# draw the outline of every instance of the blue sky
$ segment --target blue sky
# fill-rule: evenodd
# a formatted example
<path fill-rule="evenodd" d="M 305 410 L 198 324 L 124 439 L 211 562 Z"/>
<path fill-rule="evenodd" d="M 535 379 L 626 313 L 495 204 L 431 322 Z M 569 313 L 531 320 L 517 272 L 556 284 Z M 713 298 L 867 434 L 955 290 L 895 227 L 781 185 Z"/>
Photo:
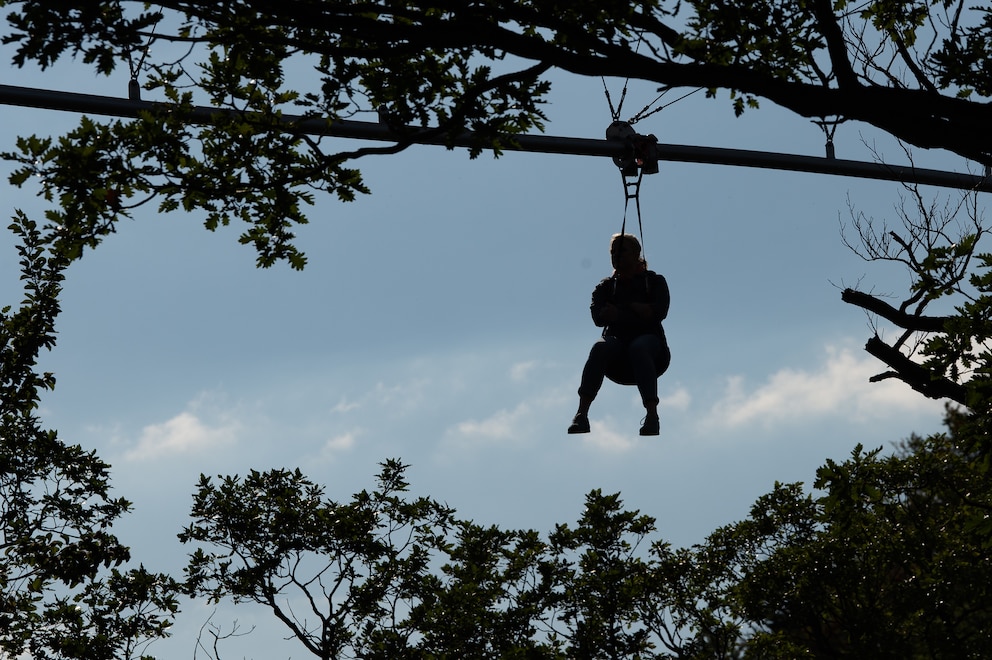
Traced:
<path fill-rule="evenodd" d="M 642 413 L 635 389 L 607 384 L 591 410 L 592 434 L 567 436 L 581 366 L 598 332 L 587 315 L 590 291 L 609 271 L 608 238 L 621 227 L 623 195 L 616 167 L 606 158 L 509 153 L 497 160 L 417 146 L 399 155 L 359 162 L 374 194 L 349 205 L 320 198 L 298 240 L 310 259 L 302 274 L 282 265 L 257 271 L 252 250 L 237 244 L 238 228 L 204 231 L 201 218 L 144 210 L 67 273 L 58 346 L 43 362 L 58 378 L 57 389 L 43 400 L 42 418 L 66 441 L 93 448 L 112 465 L 116 490 L 136 506 L 117 531 L 147 568 L 178 573 L 186 561 L 176 535 L 185 524 L 198 474 L 243 474 L 251 468 L 299 467 L 339 501 L 373 484 L 379 461 L 396 457 L 409 464 L 412 491 L 445 501 L 476 522 L 548 532 L 556 523 L 576 521 L 589 490 L 620 491 L 627 506 L 658 518 L 658 537 L 679 546 L 701 542 L 713 528 L 745 517 L 753 500 L 780 482 L 811 481 L 825 458 L 845 459 L 856 444 L 888 447 L 911 434 L 940 430 L 942 407 L 895 382 L 868 383 L 882 367 L 861 349 L 871 332 L 866 315 L 840 301 L 840 287 L 857 284 L 880 293 L 905 291 L 909 277 L 892 265 L 867 264 L 843 246 L 839 232 L 851 202 L 874 218 L 893 220 L 900 184 L 798 173 L 676 163 L 645 179 L 641 193 L 646 258 L 669 281 L 673 303 L 666 327 L 673 353 L 672 369 L 660 380 L 662 435 L 652 439 L 636 435 Z M 824 138 L 818 127 L 769 105 L 735 119 L 725 95 L 715 101 L 696 94 L 636 126 L 663 142 L 822 155 Z M 559 77 L 548 110 L 547 135 L 601 138 L 611 119 L 600 80 Z M 8 69 L 2 83 L 125 96 L 126 72 L 110 80 L 58 71 L 42 75 Z M 4 106 L 1 149 L 10 149 L 17 134 L 58 132 L 76 124 L 72 115 Z M 869 144 L 895 163 L 907 162 L 898 146 L 860 126 L 843 124 L 835 137 L 839 157 L 870 161 Z M 194 634 L 212 610 L 203 603 L 186 603 L 173 640 L 151 647 L 160 657 L 191 657 Z M 21 300 L 12 236 L 0 237 L 0 305 Z M 40 218 L 38 190 L 6 187 L 3 197 L 8 215 L 16 208 Z M 303 651 L 280 643 L 280 630 L 254 632 L 247 653 L 269 658 L 268 646 L 301 658 Z M 219 610 L 217 621 L 267 622 L 268 614 L 245 607 Z M 651 86 L 632 85 L 626 105 L 634 111 L 655 97 Z M 916 153 L 920 167 L 965 169 L 938 153 Z M 616 99 L 622 81 L 609 81 Z"/>

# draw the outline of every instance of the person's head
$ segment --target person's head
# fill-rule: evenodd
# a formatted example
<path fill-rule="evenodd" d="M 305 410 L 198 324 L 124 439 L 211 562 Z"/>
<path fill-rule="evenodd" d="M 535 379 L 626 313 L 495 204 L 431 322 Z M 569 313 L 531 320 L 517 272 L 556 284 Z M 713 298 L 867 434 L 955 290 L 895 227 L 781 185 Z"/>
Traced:
<path fill-rule="evenodd" d="M 646 262 L 641 257 L 641 247 L 636 237 L 629 234 L 614 234 L 611 240 L 610 249 L 612 265 L 619 275 L 631 275 L 646 267 Z"/>

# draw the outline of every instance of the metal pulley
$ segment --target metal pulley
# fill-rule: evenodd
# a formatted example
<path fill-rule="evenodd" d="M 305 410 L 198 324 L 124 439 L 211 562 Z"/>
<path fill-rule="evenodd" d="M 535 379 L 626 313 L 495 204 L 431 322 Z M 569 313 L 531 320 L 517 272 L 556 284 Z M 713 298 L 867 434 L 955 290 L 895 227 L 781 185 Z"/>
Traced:
<path fill-rule="evenodd" d="M 628 122 L 616 120 L 606 129 L 606 139 L 613 141 L 621 141 L 626 143 L 627 147 L 624 154 L 613 157 L 614 163 L 618 166 L 625 177 L 632 177 L 641 174 L 653 174 L 658 172 L 657 138 L 653 135 L 639 135 Z"/>

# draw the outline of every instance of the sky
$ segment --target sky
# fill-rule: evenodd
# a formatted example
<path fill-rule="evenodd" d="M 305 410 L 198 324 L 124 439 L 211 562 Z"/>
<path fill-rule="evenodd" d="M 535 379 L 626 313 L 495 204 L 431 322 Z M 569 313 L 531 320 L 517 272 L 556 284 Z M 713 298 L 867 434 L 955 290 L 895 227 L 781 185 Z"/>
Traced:
<path fill-rule="evenodd" d="M 608 243 L 623 219 L 622 178 L 609 158 L 520 153 L 469 160 L 467 152 L 426 146 L 359 163 L 374 194 L 350 204 L 319 198 L 298 238 L 310 261 L 303 273 L 282 265 L 259 271 L 252 248 L 237 244 L 237 226 L 207 232 L 200 217 L 143 210 L 67 272 L 57 348 L 43 358 L 43 368 L 56 372 L 57 388 L 42 400 L 41 419 L 65 441 L 94 449 L 111 465 L 115 493 L 132 501 L 135 509 L 115 530 L 147 569 L 180 574 L 188 551 L 178 541 L 199 475 L 245 474 L 249 469 L 299 468 L 338 502 L 374 485 L 380 462 L 393 457 L 409 465 L 410 492 L 444 501 L 477 523 L 547 531 L 578 519 L 589 491 L 620 492 L 625 505 L 657 519 L 656 539 L 681 547 L 703 542 L 715 528 L 745 518 L 752 503 L 779 482 L 812 482 L 825 459 L 844 460 L 857 444 L 889 449 L 902 438 L 941 430 L 943 406 L 894 381 L 868 382 L 883 366 L 862 350 L 873 329 L 869 317 L 839 299 L 845 285 L 883 294 L 905 292 L 910 278 L 895 265 L 865 262 L 843 245 L 841 232 L 853 209 L 893 223 L 902 188 L 897 183 L 771 170 L 663 162 L 657 175 L 645 176 L 641 191 L 644 251 L 650 267 L 668 278 L 673 303 L 665 325 L 674 359 L 660 382 L 661 436 L 638 437 L 642 409 L 635 388 L 606 383 L 591 411 L 592 433 L 568 436 L 581 367 L 598 334 L 587 308 L 593 285 L 610 273 Z M 818 127 L 769 104 L 736 119 L 725 94 L 714 100 L 695 94 L 634 126 L 669 143 L 823 155 L 825 138 Z M 556 75 L 545 134 L 602 139 L 611 119 L 601 80 Z M 242 649 L 232 642 L 229 657 L 306 657 L 302 648 L 284 642 L 264 610 L 220 607 L 214 620 L 259 626 Z M 126 97 L 127 73 L 104 79 L 66 67 L 46 74 L 6 68 L 1 83 Z M 16 135 L 57 133 L 76 125 L 72 114 L 2 106 L 1 150 L 11 150 Z M 863 126 L 842 123 L 835 137 L 838 158 L 872 160 L 872 148 L 896 164 L 907 162 L 899 146 Z M 193 639 L 214 607 L 185 601 L 173 638 L 148 649 L 162 658 L 193 657 Z M 0 234 L 0 306 L 20 302 L 13 236 Z M 38 189 L 4 186 L 4 207 L 41 217 Z M 941 153 L 917 152 L 917 166 L 964 171 L 964 165 Z M 631 113 L 656 97 L 651 86 L 631 84 L 626 103 Z M 624 81 L 610 80 L 614 100 Z M 956 195 L 927 187 L 928 195 Z"/>

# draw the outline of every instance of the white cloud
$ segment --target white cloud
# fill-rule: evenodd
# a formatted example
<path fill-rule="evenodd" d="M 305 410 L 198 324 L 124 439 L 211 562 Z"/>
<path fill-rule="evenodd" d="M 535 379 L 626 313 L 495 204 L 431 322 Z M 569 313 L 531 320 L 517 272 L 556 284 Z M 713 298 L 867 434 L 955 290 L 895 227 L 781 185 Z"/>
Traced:
<path fill-rule="evenodd" d="M 858 421 L 882 418 L 906 412 L 921 412 L 929 406 L 935 413 L 942 409 L 942 403 L 926 399 L 902 383 L 894 380 L 872 383 L 868 379 L 883 367 L 872 357 L 857 358 L 849 349 L 827 348 L 826 360 L 819 370 L 814 372 L 790 369 L 783 369 L 771 375 L 764 384 L 749 390 L 741 376 L 728 378 L 725 396 L 712 407 L 707 417 L 710 424 L 727 427 L 739 427 L 758 423 L 767 426 L 773 423 L 789 422 L 833 415 L 842 415 Z"/>
<path fill-rule="evenodd" d="M 561 407 L 554 402 L 560 402 L 560 397 L 549 396 L 533 405 L 525 402 L 512 409 L 502 409 L 487 418 L 460 422 L 447 432 L 446 444 L 459 446 L 464 448 L 477 447 L 481 444 L 523 443 L 534 435 L 534 429 L 541 425 L 541 417 Z M 588 447 L 607 452 L 623 452 L 635 447 L 636 436 L 616 431 L 608 422 L 592 419 L 591 424 L 591 433 L 568 437 Z M 566 420 L 556 431 L 563 433 Z"/>
<path fill-rule="evenodd" d="M 526 398 L 511 408 L 503 407 L 485 417 L 469 419 L 448 426 L 444 433 L 443 445 L 449 447 L 474 448 L 484 444 L 510 444 L 521 445 L 540 437 L 546 426 L 550 414 L 559 414 L 565 400 L 560 391 L 552 389 L 540 393 L 520 394 Z"/>
<path fill-rule="evenodd" d="M 659 405 L 662 410 L 676 410 L 683 411 L 688 409 L 691 403 L 691 396 L 686 388 L 679 386 L 675 391 L 669 394 L 659 397 Z"/>
<path fill-rule="evenodd" d="M 383 409 L 395 414 L 409 414 L 418 410 L 427 398 L 430 392 L 437 387 L 429 379 L 421 377 L 389 385 L 382 382 L 377 382 L 373 389 L 363 398 L 379 409 Z"/>
<path fill-rule="evenodd" d="M 527 403 L 522 403 L 512 410 L 500 410 L 484 420 L 470 420 L 458 423 L 451 432 L 467 444 L 473 441 L 492 441 L 514 440 L 519 438 L 523 427 L 522 420 L 532 411 Z"/>
<path fill-rule="evenodd" d="M 608 452 L 626 452 L 635 446 L 635 440 L 633 435 L 618 432 L 602 421 L 590 420 L 590 434 L 581 436 L 583 444 Z"/>
<path fill-rule="evenodd" d="M 150 425 L 143 428 L 136 446 L 125 454 L 126 459 L 132 461 L 148 460 L 180 454 L 197 453 L 234 444 L 238 427 L 237 423 L 231 421 L 215 427 L 206 426 L 195 414 L 184 412 L 163 423 Z"/>
<path fill-rule="evenodd" d="M 531 361 L 523 362 L 513 364 L 510 369 L 510 376 L 512 380 L 518 382 L 526 380 L 529 374 L 538 366 L 538 362 L 535 359 Z"/>
<path fill-rule="evenodd" d="M 360 408 L 362 404 L 341 398 L 339 402 L 331 408 L 331 413 L 347 413 Z"/>
<path fill-rule="evenodd" d="M 326 441 L 321 449 L 319 456 L 319 460 L 326 461 L 332 460 L 341 454 L 350 451 L 355 445 L 359 432 L 355 431 L 350 431 L 330 438 Z"/>

